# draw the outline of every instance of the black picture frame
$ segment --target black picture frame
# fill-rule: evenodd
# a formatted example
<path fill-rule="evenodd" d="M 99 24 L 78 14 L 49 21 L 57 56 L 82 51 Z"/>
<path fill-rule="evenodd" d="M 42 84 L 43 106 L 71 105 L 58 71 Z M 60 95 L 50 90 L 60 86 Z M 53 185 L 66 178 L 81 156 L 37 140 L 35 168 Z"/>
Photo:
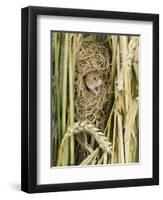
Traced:
<path fill-rule="evenodd" d="M 21 190 L 30 193 L 44 192 L 65 191 L 72 190 L 95 189 L 105 188 L 126 187 L 136 186 L 159 185 L 159 15 L 157 14 L 131 13 L 93 10 L 71 9 L 61 8 L 39 7 L 31 6 L 22 9 L 21 14 Z M 153 178 L 147 178 L 105 181 L 85 182 L 39 185 L 37 183 L 37 94 L 37 24 L 37 15 L 49 15 L 79 17 L 111 19 L 116 19 L 144 21 L 149 21 L 153 23 L 153 156 Z"/>

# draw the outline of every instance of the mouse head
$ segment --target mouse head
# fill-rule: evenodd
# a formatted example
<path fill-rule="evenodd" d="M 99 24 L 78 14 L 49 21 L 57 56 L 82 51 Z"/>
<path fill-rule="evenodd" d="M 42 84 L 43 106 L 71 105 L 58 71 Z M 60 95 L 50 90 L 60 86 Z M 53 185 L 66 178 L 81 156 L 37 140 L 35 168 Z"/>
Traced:
<path fill-rule="evenodd" d="M 85 75 L 84 79 L 85 85 L 89 90 L 91 92 L 97 95 L 99 93 L 103 80 L 101 73 L 97 71 L 93 71 L 91 72 L 90 72 L 86 75 Z"/>

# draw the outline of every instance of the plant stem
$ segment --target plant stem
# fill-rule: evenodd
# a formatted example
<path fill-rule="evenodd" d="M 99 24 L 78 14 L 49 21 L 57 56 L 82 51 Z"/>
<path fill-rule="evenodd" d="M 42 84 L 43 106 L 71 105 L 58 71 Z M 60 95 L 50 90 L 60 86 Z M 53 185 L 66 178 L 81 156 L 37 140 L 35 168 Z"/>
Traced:
<path fill-rule="evenodd" d="M 74 42 L 75 38 L 75 35 L 70 34 L 70 38 L 69 53 L 69 93 L 70 109 L 70 125 L 73 125 L 74 121 L 74 73 L 75 63 L 74 59 L 75 55 L 75 40 Z M 70 164 L 73 165 L 74 163 L 74 136 L 73 134 L 70 138 Z M 72 48 L 72 44 L 73 42 L 73 46 Z"/>
<path fill-rule="evenodd" d="M 118 148 L 118 163 L 124 163 L 125 160 L 124 155 L 124 151 L 123 136 L 123 130 L 122 121 L 122 117 L 118 112 L 117 115 L 118 121 L 117 119 L 118 123 L 117 121 L 118 125 L 118 135 L 119 139 Z"/>
<path fill-rule="evenodd" d="M 112 37 L 112 65 L 111 80 L 111 86 L 112 90 L 113 90 L 115 78 L 116 76 L 116 64 L 117 50 L 117 46 L 118 36 L 114 35 L 110 36 Z"/>
<path fill-rule="evenodd" d="M 55 42 L 54 46 L 55 46 L 54 50 L 55 66 L 55 82 L 56 88 L 55 86 L 56 94 L 56 108 L 57 120 L 56 118 L 57 122 L 57 132 L 59 144 L 61 143 L 61 126 L 60 111 L 61 113 L 60 108 L 60 99 L 59 84 L 59 57 L 60 45 L 60 41 L 58 39 L 59 33 L 54 33 L 54 44 Z"/>
<path fill-rule="evenodd" d="M 135 120 L 137 114 L 138 108 L 138 104 L 137 100 L 132 100 L 131 103 L 129 111 L 127 114 L 126 119 L 125 131 L 124 135 L 125 139 L 125 155 L 127 164 L 129 162 L 131 162 L 130 157 L 130 140 L 132 131 L 134 126 Z"/>
<path fill-rule="evenodd" d="M 81 165 L 88 165 L 92 160 L 98 153 L 99 152 L 99 148 L 96 148 L 90 155 L 86 157 L 86 159 L 82 161 L 83 162 L 79 164 Z"/>
<path fill-rule="evenodd" d="M 116 145 L 115 147 L 116 139 L 116 115 L 114 112 L 114 123 L 113 134 L 112 147 L 112 152 L 111 163 L 115 163 L 115 151 Z"/>
<path fill-rule="evenodd" d="M 62 96 L 62 135 L 63 137 L 66 132 L 66 120 L 67 104 L 67 74 L 68 58 L 68 44 L 69 34 L 67 33 L 65 33 L 64 44 L 64 50 L 63 67 L 63 79 Z M 65 144 L 64 149 L 64 153 L 63 166 L 68 165 L 69 157 L 68 144 L 68 140 L 67 138 Z"/>
<path fill-rule="evenodd" d="M 130 83 L 128 69 L 128 65 L 127 61 L 128 55 L 128 45 L 127 36 L 120 36 L 120 44 L 121 54 L 122 62 L 123 76 L 124 84 L 125 100 L 125 108 L 126 112 L 128 111 L 129 107 L 129 102 L 131 97 L 130 96 L 130 91 L 131 93 L 129 85 Z"/>

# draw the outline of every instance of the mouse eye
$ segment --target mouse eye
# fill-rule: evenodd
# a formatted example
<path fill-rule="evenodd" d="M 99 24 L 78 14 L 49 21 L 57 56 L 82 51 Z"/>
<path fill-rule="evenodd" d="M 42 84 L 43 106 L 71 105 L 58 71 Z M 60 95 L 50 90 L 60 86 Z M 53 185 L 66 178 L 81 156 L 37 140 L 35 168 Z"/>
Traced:
<path fill-rule="evenodd" d="M 96 80 L 96 77 L 92 78 L 95 80 Z"/>

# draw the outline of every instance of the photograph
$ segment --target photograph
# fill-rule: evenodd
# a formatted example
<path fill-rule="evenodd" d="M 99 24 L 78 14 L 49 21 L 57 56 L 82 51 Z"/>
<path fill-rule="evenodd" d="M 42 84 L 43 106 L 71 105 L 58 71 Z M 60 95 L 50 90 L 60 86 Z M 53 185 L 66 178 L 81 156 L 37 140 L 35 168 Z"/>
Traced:
<path fill-rule="evenodd" d="M 159 185 L 159 14 L 111 11 L 105 10 L 81 9 L 29 6 L 22 9 L 21 54 L 21 91 L 22 95 L 21 136 L 21 190 L 30 193 L 51 192 L 77 190 L 82 190 L 155 185 Z"/>
<path fill-rule="evenodd" d="M 139 163 L 140 152 L 139 145 L 140 141 L 139 118 L 139 65 L 140 41 L 141 37 L 140 35 L 105 33 L 97 33 L 58 31 L 51 30 L 51 122 L 51 150 L 51 167 L 85 166 L 104 165 L 131 164 L 135 164 Z"/>

